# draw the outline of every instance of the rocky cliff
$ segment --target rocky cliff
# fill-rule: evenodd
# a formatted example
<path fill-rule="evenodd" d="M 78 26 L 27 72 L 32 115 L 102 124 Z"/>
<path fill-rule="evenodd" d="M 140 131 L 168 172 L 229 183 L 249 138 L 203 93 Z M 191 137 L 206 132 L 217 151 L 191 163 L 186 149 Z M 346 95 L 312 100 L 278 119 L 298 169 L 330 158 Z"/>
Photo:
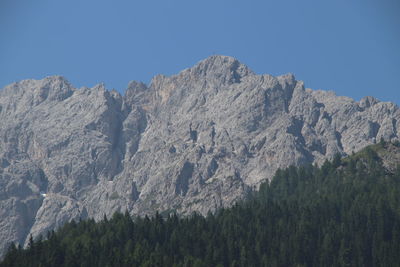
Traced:
<path fill-rule="evenodd" d="M 186 214 L 196 211 L 204 214 L 222 206 L 228 206 L 242 198 L 262 181 L 271 178 L 277 168 L 313 162 L 320 163 L 338 153 L 345 155 L 356 151 L 383 138 L 387 140 L 398 140 L 400 133 L 400 110 L 395 104 L 381 102 L 372 97 L 365 97 L 359 103 L 348 97 L 341 97 L 329 92 L 306 89 L 302 81 L 298 81 L 290 74 L 274 77 L 270 75 L 257 75 L 234 58 L 223 56 L 212 56 L 170 78 L 159 74 L 149 84 L 131 82 L 123 96 L 100 85 L 90 88 L 76 89 L 62 77 L 56 76 L 38 80 L 26 80 L 6 86 L 0 93 L 0 251 L 4 251 L 9 242 L 14 241 L 25 244 L 30 234 L 37 236 L 57 227 L 69 220 L 90 217 L 98 219 L 120 210 L 142 215 L 156 211 Z"/>

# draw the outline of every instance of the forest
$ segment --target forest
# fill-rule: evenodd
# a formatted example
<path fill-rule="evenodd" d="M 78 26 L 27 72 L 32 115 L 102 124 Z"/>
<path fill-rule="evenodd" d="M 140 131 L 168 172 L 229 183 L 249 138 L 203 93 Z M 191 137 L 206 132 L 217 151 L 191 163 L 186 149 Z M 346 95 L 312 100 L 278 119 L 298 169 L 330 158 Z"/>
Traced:
<path fill-rule="evenodd" d="M 265 182 L 245 200 L 206 216 L 195 214 L 183 217 L 174 213 L 141 217 L 133 217 L 128 212 L 115 214 L 98 222 L 91 219 L 68 223 L 59 229 L 36 239 L 31 238 L 27 249 L 12 244 L 0 265 L 0 267 L 13 266 L 280 266 L 400 266 L 400 167 L 388 170 L 379 153 L 391 153 L 398 144 L 382 142 L 343 159 L 338 155 L 331 161 L 326 161 L 321 166 L 309 165 L 278 170 L 271 182 Z"/>

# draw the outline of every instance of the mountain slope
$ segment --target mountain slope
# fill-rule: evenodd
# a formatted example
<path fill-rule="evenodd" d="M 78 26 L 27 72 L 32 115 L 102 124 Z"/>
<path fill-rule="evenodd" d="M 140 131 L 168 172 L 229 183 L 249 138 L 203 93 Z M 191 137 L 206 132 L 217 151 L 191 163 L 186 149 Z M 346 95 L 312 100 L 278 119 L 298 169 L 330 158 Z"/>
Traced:
<path fill-rule="evenodd" d="M 223 56 L 212 56 L 170 78 L 159 74 L 148 85 L 132 81 L 123 96 L 114 91 L 107 91 L 102 84 L 91 88 L 76 89 L 61 76 L 49 77 L 42 80 L 25 80 L 5 87 L 0 93 L 0 232 L 0 251 L 11 241 L 27 243 L 29 234 L 37 235 L 58 227 L 71 219 L 91 217 L 98 219 L 119 210 L 142 215 L 159 211 L 189 214 L 194 211 L 205 214 L 222 206 L 229 206 L 246 195 L 266 179 L 270 179 L 278 168 L 314 162 L 321 163 L 339 153 L 344 156 L 382 139 L 398 141 L 400 130 L 400 111 L 396 105 L 367 97 L 358 102 L 346 97 L 339 97 L 330 92 L 306 90 L 303 83 L 290 74 L 276 77 L 268 75 L 257 75 L 234 58 Z"/>
<path fill-rule="evenodd" d="M 175 215 L 131 218 L 128 213 L 123 214 L 117 213 L 110 218 L 97 223 L 93 220 L 68 223 L 56 232 L 49 233 L 47 241 L 31 241 L 27 250 L 12 246 L 0 267 L 11 266 L 400 266 L 400 209 L 400 144 L 381 143 L 366 148 L 356 154 L 342 160 L 336 156 L 332 162 L 325 161 L 321 167 L 309 165 L 278 170 L 270 183 L 266 182 L 247 200 L 238 203 L 230 208 L 222 209 L 205 217 L 195 215 L 181 218 Z"/>

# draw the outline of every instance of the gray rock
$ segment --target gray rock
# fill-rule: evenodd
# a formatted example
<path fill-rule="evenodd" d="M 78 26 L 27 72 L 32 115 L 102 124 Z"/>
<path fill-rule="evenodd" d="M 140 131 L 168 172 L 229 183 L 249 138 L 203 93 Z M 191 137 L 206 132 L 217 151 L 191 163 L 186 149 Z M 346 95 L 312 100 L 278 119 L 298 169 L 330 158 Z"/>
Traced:
<path fill-rule="evenodd" d="M 90 217 L 100 219 L 117 211 L 127 211 L 137 215 L 152 214 L 157 210 L 164 213 L 176 211 L 181 214 L 196 212 L 204 214 L 242 199 L 262 182 L 271 178 L 277 169 L 311 162 L 320 164 L 326 159 L 330 159 L 337 153 L 347 155 L 379 140 L 398 140 L 400 131 L 400 111 L 396 105 L 367 97 L 358 102 L 350 98 L 337 96 L 333 93 L 308 89 L 291 74 L 274 77 L 270 75 L 256 75 L 250 69 L 233 58 L 224 56 L 212 56 L 170 78 L 159 74 L 147 85 L 131 81 L 123 97 L 117 91 L 107 91 L 102 84 L 91 88 L 74 89 L 64 78 L 56 76 L 38 80 L 27 80 L 12 84 L 0 91 L 0 249 L 2 253 L 10 242 L 26 243 L 31 233 L 35 237 L 60 226 L 69 220 Z"/>

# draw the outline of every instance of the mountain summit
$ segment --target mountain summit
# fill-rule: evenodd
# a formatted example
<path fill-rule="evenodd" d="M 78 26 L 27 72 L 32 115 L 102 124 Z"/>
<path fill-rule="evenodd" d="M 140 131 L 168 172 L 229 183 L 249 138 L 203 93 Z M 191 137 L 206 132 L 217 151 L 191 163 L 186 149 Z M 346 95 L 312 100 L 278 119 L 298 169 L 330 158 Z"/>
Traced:
<path fill-rule="evenodd" d="M 258 75 L 232 57 L 213 56 L 173 76 L 156 75 L 149 85 L 131 81 L 124 95 L 105 89 L 103 85 L 87 88 L 76 89 L 61 76 L 49 77 L 42 80 L 26 80 L 9 85 L 0 91 L 0 241 L 0 250 L 4 251 L 9 242 L 14 241 L 25 244 L 31 234 L 35 237 L 59 226 L 72 219 L 91 217 L 99 219 L 118 211 L 128 210 L 132 214 L 143 215 L 157 211 L 187 214 L 196 211 L 204 214 L 219 207 L 231 205 L 265 180 L 270 179 L 278 168 L 307 163 L 321 163 L 337 154 L 348 155 L 380 140 L 399 140 L 400 128 L 400 111 L 396 104 L 381 102 L 372 97 L 365 97 L 359 102 L 347 97 L 336 96 L 333 92 L 307 90 L 291 73 L 276 77 L 269 75 Z"/>

